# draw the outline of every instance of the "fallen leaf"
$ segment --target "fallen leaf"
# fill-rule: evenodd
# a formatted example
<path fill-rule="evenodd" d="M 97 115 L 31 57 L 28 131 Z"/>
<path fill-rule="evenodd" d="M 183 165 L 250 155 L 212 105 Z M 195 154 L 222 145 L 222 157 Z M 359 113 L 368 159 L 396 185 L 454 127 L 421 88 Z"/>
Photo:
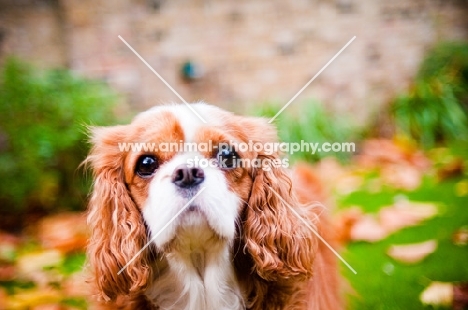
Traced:
<path fill-rule="evenodd" d="M 434 203 L 424 202 L 414 202 L 403 199 L 391 206 L 383 207 L 379 212 L 379 221 L 383 227 L 388 233 L 392 233 L 403 228 L 420 224 L 423 221 L 433 217 L 438 214 L 438 208 Z"/>
<path fill-rule="evenodd" d="M 444 306 L 451 307 L 453 300 L 453 283 L 436 282 L 432 282 L 420 295 L 420 301 L 425 305 L 440 306 Z"/>
<path fill-rule="evenodd" d="M 62 295 L 58 291 L 50 289 L 44 290 L 43 288 L 42 290 L 34 289 L 35 290 L 21 291 L 14 295 L 12 295 L 7 298 L 7 309 L 15 310 L 18 309 L 30 309 L 37 306 L 42 305 L 53 304 L 58 303 L 62 299 Z"/>
<path fill-rule="evenodd" d="M 15 278 L 16 270 L 15 266 L 11 264 L 0 264 L 0 281 L 9 281 L 14 279 Z"/>
<path fill-rule="evenodd" d="M 43 304 L 35 306 L 32 307 L 31 310 L 64 310 L 64 307 L 58 303 L 51 303 L 47 304 Z"/>
<path fill-rule="evenodd" d="M 453 309 L 455 310 L 459 310 L 468 309 L 468 283 L 464 282 L 465 283 L 455 283 L 453 287 Z"/>
<path fill-rule="evenodd" d="M 468 180 L 464 180 L 459 182 L 455 185 L 455 194 L 459 197 L 468 196 Z"/>
<path fill-rule="evenodd" d="M 378 139 L 371 139 L 363 142 L 362 146 L 362 150 L 361 154 L 356 157 L 359 166 L 372 169 L 373 168 L 379 168 L 382 164 L 391 163 L 395 163 L 404 161 L 405 156 L 400 147 L 397 146 L 392 140 Z"/>
<path fill-rule="evenodd" d="M 86 245 L 88 236 L 88 230 L 86 222 L 86 216 L 82 213 L 74 213 L 70 212 L 68 213 L 63 213 L 42 219 L 38 226 L 38 236 L 41 243 L 46 249 L 56 249 L 66 253 L 84 249 Z"/>
<path fill-rule="evenodd" d="M 338 162 L 336 158 L 332 157 L 327 157 L 320 161 L 316 166 L 316 171 L 318 175 L 324 184 L 329 184 L 331 185 L 335 183 L 335 181 L 347 175 L 348 171 Z"/>
<path fill-rule="evenodd" d="M 89 283 L 87 281 L 90 276 L 86 271 L 82 271 L 74 274 L 70 277 L 65 280 L 63 284 L 63 289 L 65 294 L 70 297 L 84 297 L 89 296 L 92 294 Z"/>
<path fill-rule="evenodd" d="M 454 158 L 448 162 L 443 164 L 444 165 L 438 169 L 440 170 L 437 170 L 437 174 L 439 181 L 453 177 L 455 177 L 463 174 L 464 166 L 464 162 L 462 158 Z"/>
<path fill-rule="evenodd" d="M 434 252 L 437 248 L 438 244 L 436 240 L 429 240 L 424 242 L 411 244 L 399 245 L 393 245 L 388 249 L 387 254 L 394 259 L 400 262 L 412 264 L 417 263 L 421 261 L 430 254 Z"/>
<path fill-rule="evenodd" d="M 64 256 L 60 251 L 56 250 L 49 250 L 42 252 L 38 252 L 26 254 L 19 257 L 17 263 L 18 273 L 22 275 L 27 275 L 35 272 L 44 270 L 44 268 L 58 266 L 63 262 Z"/>
<path fill-rule="evenodd" d="M 0 309 L 6 309 L 7 305 L 7 299 L 8 297 L 6 292 L 4 288 L 0 287 Z"/>
<path fill-rule="evenodd" d="M 421 151 L 414 151 L 408 159 L 408 162 L 418 169 L 422 171 L 426 171 L 431 167 L 432 163 Z"/>
<path fill-rule="evenodd" d="M 362 145 L 362 149 L 361 154 L 356 156 L 356 166 L 366 170 L 375 170 L 379 172 L 383 183 L 398 189 L 413 190 L 419 187 L 425 173 L 431 166 L 431 162 L 422 152 L 417 149 L 415 144 L 410 141 L 403 139 L 388 140 L 382 139 L 366 140 Z"/>
<path fill-rule="evenodd" d="M 371 139 L 363 142 L 360 155 L 356 156 L 357 162 L 359 166 L 370 169 L 379 168 L 387 164 L 409 164 L 419 170 L 424 170 L 430 167 L 431 162 L 422 152 L 417 149 L 415 144 L 410 141 L 403 139 L 388 140 L 386 139 Z"/>
<path fill-rule="evenodd" d="M 363 177 L 358 175 L 347 175 L 343 177 L 342 177 L 337 180 L 335 184 L 335 188 L 336 192 L 342 195 L 347 195 L 355 191 L 361 187 L 364 182 Z"/>
<path fill-rule="evenodd" d="M 455 232 L 452 237 L 453 243 L 458 246 L 464 246 L 468 245 L 468 226 L 464 226 L 455 231 Z"/>
<path fill-rule="evenodd" d="M 381 208 L 376 217 L 365 213 L 358 207 L 351 207 L 338 213 L 335 219 L 335 229 L 337 233 L 338 239 L 341 243 L 345 243 L 349 241 L 360 241 L 375 242 L 383 239 L 394 232 L 406 227 L 420 224 L 423 221 L 433 217 L 438 214 L 438 208 L 434 203 L 424 202 L 413 202 L 406 199 L 400 199 L 394 205 Z"/>
<path fill-rule="evenodd" d="M 402 189 L 410 191 L 417 189 L 420 185 L 422 181 L 423 172 L 412 165 L 407 163 L 401 164 L 394 164 L 382 166 L 381 175 L 383 182 L 394 188 Z"/>
<path fill-rule="evenodd" d="M 334 225 L 334 230 L 337 237 L 337 241 L 341 244 L 344 244 L 352 240 L 351 237 L 351 228 L 362 218 L 364 214 L 361 208 L 356 206 L 353 206 L 339 212 L 335 217 L 333 221 Z"/>
<path fill-rule="evenodd" d="M 382 226 L 373 216 L 369 215 L 364 215 L 350 228 L 350 239 L 356 241 L 362 241 L 375 242 L 386 238 L 388 234 Z"/>

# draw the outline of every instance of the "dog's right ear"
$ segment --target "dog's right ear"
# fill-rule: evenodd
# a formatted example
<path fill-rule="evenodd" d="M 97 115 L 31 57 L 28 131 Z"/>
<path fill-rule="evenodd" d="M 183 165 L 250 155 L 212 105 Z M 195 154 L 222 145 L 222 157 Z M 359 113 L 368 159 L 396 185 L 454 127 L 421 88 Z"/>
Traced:
<path fill-rule="evenodd" d="M 140 211 L 130 196 L 124 181 L 124 165 L 125 153 L 119 149 L 119 142 L 125 142 L 128 131 L 127 126 L 116 126 L 112 127 L 95 127 L 90 129 L 92 149 L 84 164 L 92 169 L 94 182 L 88 210 L 88 223 L 91 229 L 91 235 L 88 246 L 87 253 L 95 287 L 99 296 L 105 300 L 113 300 L 119 295 L 127 295 L 146 286 L 151 270 L 148 263 L 148 251 L 137 254 L 145 245 L 147 241 L 147 234 L 145 225 Z M 120 270 L 128 263 L 129 265 L 119 274 Z"/>

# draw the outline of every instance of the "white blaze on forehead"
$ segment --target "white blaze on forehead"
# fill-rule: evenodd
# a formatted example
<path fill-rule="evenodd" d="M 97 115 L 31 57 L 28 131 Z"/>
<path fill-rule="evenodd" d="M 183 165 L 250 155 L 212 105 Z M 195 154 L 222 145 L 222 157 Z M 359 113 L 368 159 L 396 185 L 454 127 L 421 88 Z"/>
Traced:
<path fill-rule="evenodd" d="M 191 111 L 187 107 L 183 106 L 178 106 L 179 108 L 175 115 L 179 122 L 179 123 L 183 130 L 185 139 L 185 142 L 195 142 L 194 139 L 196 133 L 203 125 L 200 119 Z"/>
<path fill-rule="evenodd" d="M 184 132 L 185 142 L 195 142 L 194 139 L 196 132 L 203 126 L 218 126 L 223 123 L 222 110 L 216 107 L 208 105 L 204 103 L 196 103 L 191 105 L 195 111 L 201 115 L 207 122 L 205 125 L 187 106 L 178 104 L 157 106 L 149 110 L 154 112 L 165 111 L 172 113 L 178 121 Z"/>

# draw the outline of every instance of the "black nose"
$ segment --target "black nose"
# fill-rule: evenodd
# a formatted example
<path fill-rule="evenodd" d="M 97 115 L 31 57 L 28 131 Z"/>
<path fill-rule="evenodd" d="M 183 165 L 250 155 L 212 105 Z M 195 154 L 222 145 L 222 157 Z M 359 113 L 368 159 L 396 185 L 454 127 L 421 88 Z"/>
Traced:
<path fill-rule="evenodd" d="M 203 182 L 205 177 L 203 169 L 195 167 L 189 167 L 185 164 L 177 166 L 172 175 L 172 182 L 176 184 L 178 187 L 185 188 L 192 187 L 199 184 Z"/>

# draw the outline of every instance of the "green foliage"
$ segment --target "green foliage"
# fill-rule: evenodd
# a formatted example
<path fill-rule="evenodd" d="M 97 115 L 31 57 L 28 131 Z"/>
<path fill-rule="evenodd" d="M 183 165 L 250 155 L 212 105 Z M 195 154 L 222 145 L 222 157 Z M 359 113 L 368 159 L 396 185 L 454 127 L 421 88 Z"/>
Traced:
<path fill-rule="evenodd" d="M 280 140 L 283 142 L 294 142 L 301 143 L 301 141 L 312 143 L 318 143 L 321 145 L 326 142 L 331 143 L 354 142 L 358 136 L 358 132 L 357 128 L 351 125 L 348 120 L 332 115 L 326 111 L 320 103 L 315 101 L 311 101 L 302 106 L 305 107 L 299 111 L 298 115 L 287 110 L 283 112 L 275 119 L 274 123 L 277 127 Z M 334 156 L 343 162 L 347 160 L 354 154 L 351 152 L 327 152 L 321 150 L 312 155 L 311 152 L 298 152 L 290 155 L 292 160 L 316 161 L 329 156 Z M 253 114 L 270 118 L 274 116 L 283 106 L 267 103 L 256 110 Z"/>
<path fill-rule="evenodd" d="M 22 211 L 29 209 L 49 210 L 82 208 L 85 203 L 88 181 L 83 178 L 83 173 L 76 169 L 87 154 L 85 124 L 107 124 L 113 121 L 112 106 L 116 96 L 102 83 L 77 77 L 65 70 L 52 70 L 41 72 L 15 59 L 8 59 L 0 73 L 0 174 L 2 181 L 0 185 L 0 202 L 3 212 Z"/>
<path fill-rule="evenodd" d="M 466 197 L 457 197 L 454 188 L 463 178 L 457 178 L 437 183 L 428 179 L 423 185 L 414 192 L 406 193 L 390 189 L 375 193 L 370 192 L 364 188 L 358 190 L 340 201 L 341 208 L 345 208 L 358 205 L 362 207 L 364 211 L 374 213 L 384 206 L 392 204 L 395 196 L 405 194 L 410 201 L 432 202 L 444 206 L 439 215 L 421 225 L 405 228 L 376 243 L 356 242 L 349 244 L 343 253 L 344 259 L 358 272 L 357 276 L 342 265 L 342 271 L 347 278 L 355 293 L 348 296 L 349 310 L 399 309 L 435 309 L 431 306 L 423 306 L 418 298 L 422 292 L 432 281 L 453 282 L 468 282 L 468 266 L 466 262 L 467 246 L 456 246 L 452 240 L 454 232 L 468 223 L 468 214 L 466 210 Z M 436 251 L 420 263 L 408 265 L 396 262 L 386 254 L 390 245 L 422 242 L 431 239 L 438 240 L 438 247 Z M 449 309 L 442 306 L 440 309 Z"/>
<path fill-rule="evenodd" d="M 445 43 L 438 46 L 431 51 L 423 62 L 413 85 L 408 93 L 397 98 L 393 107 L 393 113 L 398 129 L 419 141 L 422 146 L 428 148 L 434 146 L 438 141 L 468 140 L 468 43 Z"/>
<path fill-rule="evenodd" d="M 86 257 L 85 253 L 79 252 L 75 253 L 73 253 L 66 256 L 64 261 L 60 267 L 59 265 L 59 269 L 61 273 L 61 274 L 68 275 L 78 272 L 82 270 L 85 263 Z"/>

